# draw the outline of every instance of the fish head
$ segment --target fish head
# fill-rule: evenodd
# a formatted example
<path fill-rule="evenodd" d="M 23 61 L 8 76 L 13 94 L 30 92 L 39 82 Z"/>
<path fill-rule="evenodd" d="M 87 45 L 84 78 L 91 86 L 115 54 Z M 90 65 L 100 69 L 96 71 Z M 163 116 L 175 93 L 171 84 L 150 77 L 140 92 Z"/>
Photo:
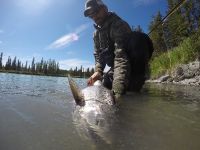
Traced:
<path fill-rule="evenodd" d="M 77 105 L 81 106 L 85 106 L 86 101 L 90 100 L 98 102 L 96 103 L 98 104 L 100 102 L 105 104 L 112 105 L 116 102 L 115 101 L 112 91 L 106 88 L 102 85 L 101 81 L 97 80 L 94 84 L 93 86 L 89 86 L 81 90 L 73 79 L 68 74 L 68 79 L 70 87 L 71 90 L 74 98 Z"/>

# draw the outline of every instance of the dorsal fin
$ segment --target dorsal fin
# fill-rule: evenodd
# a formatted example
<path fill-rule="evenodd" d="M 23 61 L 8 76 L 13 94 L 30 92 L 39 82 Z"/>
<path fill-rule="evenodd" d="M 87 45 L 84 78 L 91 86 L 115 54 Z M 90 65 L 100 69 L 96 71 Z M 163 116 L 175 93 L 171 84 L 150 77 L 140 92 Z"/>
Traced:
<path fill-rule="evenodd" d="M 75 82 L 68 73 L 68 79 L 71 90 L 74 98 L 77 105 L 84 106 L 85 105 L 84 96 L 80 89 Z"/>

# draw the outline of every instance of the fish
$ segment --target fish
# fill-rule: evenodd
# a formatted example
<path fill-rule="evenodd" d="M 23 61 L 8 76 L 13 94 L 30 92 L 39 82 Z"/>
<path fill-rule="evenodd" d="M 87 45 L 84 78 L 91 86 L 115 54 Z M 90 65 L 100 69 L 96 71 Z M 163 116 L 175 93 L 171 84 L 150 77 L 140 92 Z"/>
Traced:
<path fill-rule="evenodd" d="M 83 137 L 91 139 L 99 139 L 104 141 L 108 144 L 111 144 L 112 139 L 109 134 L 110 130 L 115 119 L 115 111 L 116 113 L 115 100 L 112 91 L 108 89 L 102 85 L 101 81 L 97 80 L 94 84 L 93 86 L 88 86 L 82 89 L 80 89 L 74 80 L 68 74 L 68 80 L 69 84 L 76 106 L 73 112 L 73 122 L 80 136 Z"/>

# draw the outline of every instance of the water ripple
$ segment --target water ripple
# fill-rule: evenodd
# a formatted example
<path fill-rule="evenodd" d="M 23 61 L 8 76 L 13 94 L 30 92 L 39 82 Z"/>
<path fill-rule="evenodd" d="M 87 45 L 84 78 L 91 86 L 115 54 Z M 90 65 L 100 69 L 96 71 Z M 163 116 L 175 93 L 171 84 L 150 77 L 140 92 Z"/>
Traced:
<path fill-rule="evenodd" d="M 40 76 L 20 75 L 11 74 L 7 74 L 1 73 L 0 84 L 0 93 L 5 94 L 11 94 L 18 95 L 16 94 L 23 95 L 36 96 L 40 96 L 48 94 L 49 96 L 51 95 L 55 95 L 58 93 L 69 93 L 67 78 L 46 77 Z"/>

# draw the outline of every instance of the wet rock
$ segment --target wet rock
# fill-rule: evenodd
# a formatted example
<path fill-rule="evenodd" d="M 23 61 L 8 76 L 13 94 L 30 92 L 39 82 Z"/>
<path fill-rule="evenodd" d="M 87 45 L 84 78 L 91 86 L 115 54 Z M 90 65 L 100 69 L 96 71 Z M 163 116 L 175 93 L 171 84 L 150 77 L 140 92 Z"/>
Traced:
<path fill-rule="evenodd" d="M 195 76 L 200 76 L 200 70 L 198 70 L 195 74 Z"/>
<path fill-rule="evenodd" d="M 192 78 L 191 79 L 187 79 L 180 81 L 183 83 L 181 84 L 194 85 L 196 83 L 196 79 Z"/>
<path fill-rule="evenodd" d="M 177 67 L 175 72 L 175 76 L 179 76 L 183 75 L 184 71 L 182 67 Z"/>
<path fill-rule="evenodd" d="M 178 77 L 174 77 L 173 82 L 179 82 L 180 81 Z"/>
<path fill-rule="evenodd" d="M 188 74 L 184 74 L 184 79 L 189 79 L 194 77 L 196 75 L 194 73 L 190 72 Z"/>
<path fill-rule="evenodd" d="M 164 82 L 168 80 L 170 77 L 169 75 L 164 75 L 166 76 L 163 76 L 158 79 L 160 82 Z"/>
<path fill-rule="evenodd" d="M 168 78 L 167 82 L 173 82 L 174 79 L 170 76 L 170 78 Z"/>
<path fill-rule="evenodd" d="M 197 60 L 197 61 L 192 62 L 188 64 L 183 64 L 179 66 L 173 71 L 172 76 L 166 75 L 163 76 L 156 80 L 154 80 L 154 82 L 159 83 L 169 83 L 171 82 L 176 84 L 193 85 L 199 86 L 200 84 L 200 61 Z"/>

